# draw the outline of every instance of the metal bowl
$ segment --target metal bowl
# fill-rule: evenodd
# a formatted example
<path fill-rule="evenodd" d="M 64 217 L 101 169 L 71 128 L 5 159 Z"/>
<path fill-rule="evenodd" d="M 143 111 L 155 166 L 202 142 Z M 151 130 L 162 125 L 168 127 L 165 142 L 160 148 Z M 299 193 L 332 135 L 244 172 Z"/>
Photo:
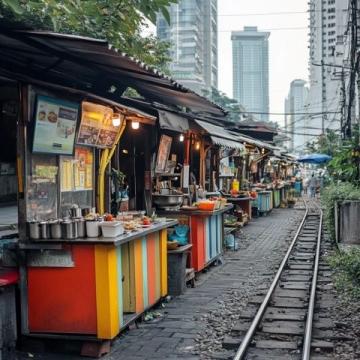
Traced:
<path fill-rule="evenodd" d="M 153 203 L 159 208 L 175 207 L 179 206 L 183 203 L 183 199 L 184 195 L 182 193 L 181 195 L 177 194 L 164 195 L 162 194 L 153 194 L 152 199 L 153 199 Z"/>

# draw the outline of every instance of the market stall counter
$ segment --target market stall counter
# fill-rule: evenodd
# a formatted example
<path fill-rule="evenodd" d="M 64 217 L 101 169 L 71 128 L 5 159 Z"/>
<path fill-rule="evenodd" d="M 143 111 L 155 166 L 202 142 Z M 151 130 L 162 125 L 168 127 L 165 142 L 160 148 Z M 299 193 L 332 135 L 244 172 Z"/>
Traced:
<path fill-rule="evenodd" d="M 167 295 L 167 228 L 177 224 L 177 220 L 167 220 L 116 237 L 80 238 L 71 240 L 57 239 L 39 240 L 21 244 L 21 249 L 27 252 L 28 333 L 56 334 L 67 335 L 72 334 L 92 336 L 98 339 L 112 339 L 125 327 L 148 308 L 157 303 L 163 296 Z"/>
<path fill-rule="evenodd" d="M 189 241 L 192 245 L 190 256 L 190 266 L 197 272 L 202 270 L 216 260 L 223 251 L 224 235 L 224 213 L 232 209 L 233 205 L 229 204 L 220 209 L 212 211 L 207 211 L 189 208 L 185 210 L 184 208 L 179 210 L 159 211 L 159 215 L 178 220 L 180 224 L 188 225 L 190 229 L 190 236 Z"/>

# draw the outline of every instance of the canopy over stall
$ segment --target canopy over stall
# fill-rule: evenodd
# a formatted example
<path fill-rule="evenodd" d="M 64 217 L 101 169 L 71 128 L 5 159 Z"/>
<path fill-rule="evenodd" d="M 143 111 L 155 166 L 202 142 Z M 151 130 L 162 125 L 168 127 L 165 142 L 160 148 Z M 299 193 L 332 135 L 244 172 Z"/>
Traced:
<path fill-rule="evenodd" d="M 78 36 L 36 31 L 15 29 L 8 26 L 4 21 L 0 21 L 0 47 L 2 56 L 0 60 L 0 68 L 4 76 L 10 75 L 20 80 L 36 83 L 46 83 L 94 94 L 115 101 L 119 102 L 124 91 L 129 87 L 136 89 L 140 95 L 150 101 L 172 106 L 176 106 L 182 109 L 186 108 L 194 113 L 205 114 L 215 117 L 223 117 L 226 113 L 222 108 L 179 84 L 169 77 L 115 49 L 106 41 L 82 37 Z"/>
<path fill-rule="evenodd" d="M 326 154 L 321 154 L 313 153 L 315 154 L 306 155 L 298 158 L 297 160 L 298 162 L 314 164 L 322 164 L 327 162 L 331 160 L 332 158 L 332 157 Z"/>

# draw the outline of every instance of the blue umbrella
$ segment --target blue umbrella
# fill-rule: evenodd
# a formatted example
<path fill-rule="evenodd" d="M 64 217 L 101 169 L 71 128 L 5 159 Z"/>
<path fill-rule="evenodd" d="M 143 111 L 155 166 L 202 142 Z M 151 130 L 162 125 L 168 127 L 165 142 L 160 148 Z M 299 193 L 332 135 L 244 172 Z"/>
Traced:
<path fill-rule="evenodd" d="M 326 154 L 321 154 L 313 153 L 315 154 L 311 154 L 299 157 L 297 160 L 298 162 L 316 164 L 322 164 L 327 162 L 332 159 L 332 157 Z"/>

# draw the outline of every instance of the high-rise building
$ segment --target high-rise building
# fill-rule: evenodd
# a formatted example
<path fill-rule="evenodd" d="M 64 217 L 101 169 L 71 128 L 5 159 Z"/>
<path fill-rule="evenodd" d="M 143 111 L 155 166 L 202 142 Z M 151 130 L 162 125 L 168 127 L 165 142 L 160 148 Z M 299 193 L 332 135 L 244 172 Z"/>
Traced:
<path fill-rule="evenodd" d="M 322 134 L 328 129 L 340 129 L 341 114 L 335 112 L 340 111 L 341 95 L 344 84 L 342 70 L 345 46 L 344 41 L 348 18 L 348 0 L 309 0 L 309 52 L 309 82 L 310 90 L 308 111 L 309 113 L 309 125 L 308 133 L 313 135 L 311 140 L 315 140 L 316 136 Z"/>
<path fill-rule="evenodd" d="M 171 43 L 170 54 L 172 61 L 170 65 L 170 70 L 173 77 L 178 81 L 198 93 L 202 94 L 202 89 L 210 90 L 213 87 L 217 88 L 218 82 L 217 36 L 217 0 L 179 0 L 177 4 L 173 4 L 169 7 L 170 19 L 170 26 L 161 14 L 158 15 L 157 22 L 157 35 L 161 40 L 168 41 Z"/>
<path fill-rule="evenodd" d="M 307 109 L 308 101 L 308 95 L 309 91 L 306 85 L 306 81 L 300 79 L 296 79 L 291 82 L 288 96 L 285 101 L 285 133 L 290 139 L 287 145 L 289 151 L 296 153 L 302 153 L 308 140 L 307 138 L 308 118 L 305 114 Z"/>
<path fill-rule="evenodd" d="M 235 31 L 231 34 L 233 54 L 233 98 L 245 107 L 247 111 L 260 113 L 253 116 L 264 121 L 268 121 L 269 105 L 269 55 L 268 44 L 269 32 L 259 32 L 256 27 L 244 27 L 244 31 Z"/>

